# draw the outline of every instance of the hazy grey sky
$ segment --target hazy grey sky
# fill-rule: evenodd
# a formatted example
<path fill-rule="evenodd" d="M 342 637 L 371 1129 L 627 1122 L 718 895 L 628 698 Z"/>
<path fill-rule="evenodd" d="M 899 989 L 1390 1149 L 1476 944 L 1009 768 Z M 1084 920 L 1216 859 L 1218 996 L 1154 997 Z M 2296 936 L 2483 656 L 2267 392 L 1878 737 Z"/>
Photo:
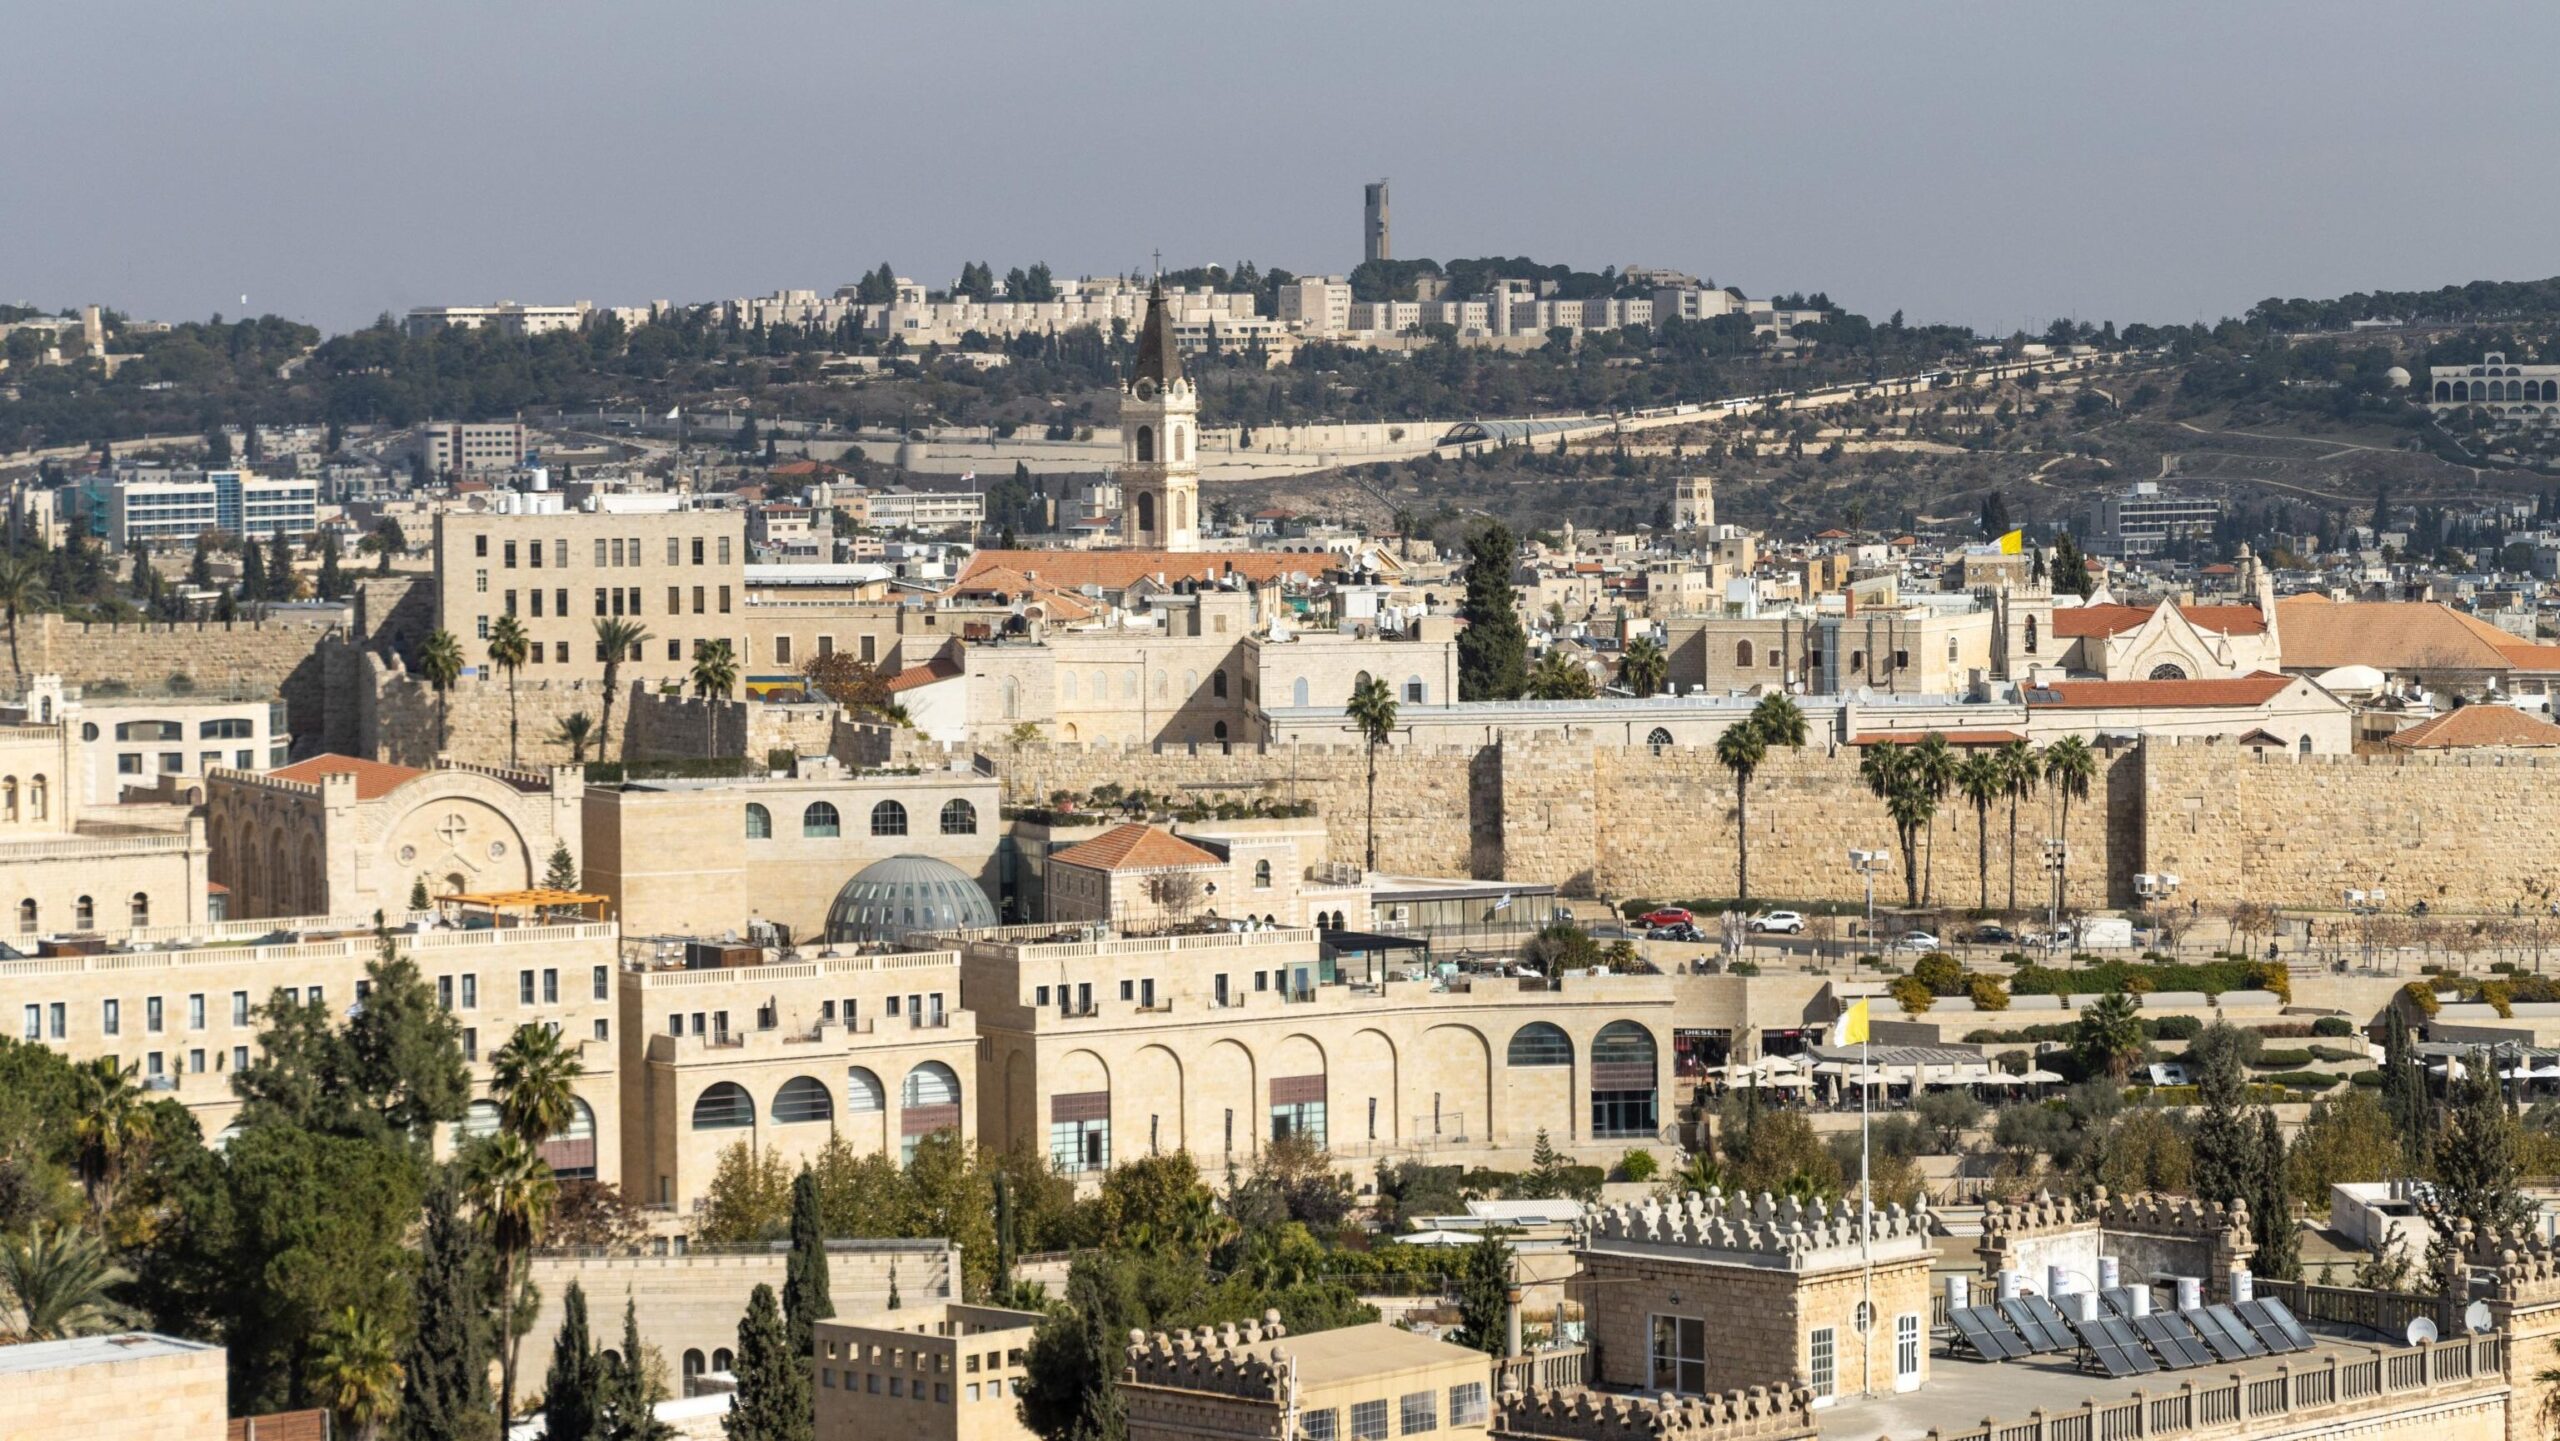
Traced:
<path fill-rule="evenodd" d="M 11 0 L 0 5 L 0 299 L 107 302 L 160 319 L 270 310 L 336 329 L 423 302 L 697 299 L 839 285 L 880 262 L 940 285 L 968 258 L 1078 273 L 1247 259 L 1304 272 L 1346 270 L 1358 260 L 1360 183 L 1392 176 L 1398 255 L 1531 254 L 1546 262 L 1671 264 L 1759 294 L 1818 287 L 1856 310 L 2005 328 L 2055 317 L 2173 320 L 2220 317 L 2262 298 L 2557 272 L 2560 7 L 2545 3 L 1863 4 L 1355 3 L 824 3 L 820 0 Z"/>

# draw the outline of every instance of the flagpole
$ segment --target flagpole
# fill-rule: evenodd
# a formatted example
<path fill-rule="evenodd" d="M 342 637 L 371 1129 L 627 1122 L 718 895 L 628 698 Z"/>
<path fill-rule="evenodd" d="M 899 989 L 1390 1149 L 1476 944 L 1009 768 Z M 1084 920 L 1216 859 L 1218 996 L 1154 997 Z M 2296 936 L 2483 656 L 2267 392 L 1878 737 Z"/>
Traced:
<path fill-rule="evenodd" d="M 1872 1234 L 1870 1116 L 1871 1053 L 1867 1026 L 1862 1026 L 1860 1038 L 1861 1058 L 1861 1204 L 1860 1230 L 1862 1271 L 1862 1303 L 1865 1326 L 1862 1332 L 1862 1383 L 1868 1393 L 1873 1394 L 1873 1359 L 1875 1310 L 1872 1305 L 1872 1273 L 1871 1240 Z"/>

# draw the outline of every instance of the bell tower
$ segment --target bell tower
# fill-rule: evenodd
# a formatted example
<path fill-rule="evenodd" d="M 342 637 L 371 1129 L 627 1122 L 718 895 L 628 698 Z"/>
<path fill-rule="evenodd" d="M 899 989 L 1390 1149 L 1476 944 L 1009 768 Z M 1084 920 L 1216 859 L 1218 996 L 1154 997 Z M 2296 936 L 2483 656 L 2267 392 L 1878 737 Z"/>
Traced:
<path fill-rule="evenodd" d="M 1159 280 L 1151 289 L 1134 365 L 1125 387 L 1120 414 L 1123 454 L 1121 472 L 1123 542 L 1131 548 L 1191 552 L 1199 550 L 1197 427 L 1197 396 L 1194 384 L 1183 374 L 1171 317 Z"/>

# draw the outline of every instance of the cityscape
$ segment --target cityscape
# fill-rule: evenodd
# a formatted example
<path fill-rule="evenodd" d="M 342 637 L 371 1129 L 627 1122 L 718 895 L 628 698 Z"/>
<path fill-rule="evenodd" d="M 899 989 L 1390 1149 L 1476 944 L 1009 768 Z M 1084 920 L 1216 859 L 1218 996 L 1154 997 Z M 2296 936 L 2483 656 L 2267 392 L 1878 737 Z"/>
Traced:
<path fill-rule="evenodd" d="M 1067 77 L 987 54 L 961 114 L 937 118 L 900 75 L 824 123 L 875 150 L 947 147 L 948 174 L 865 217 L 672 153 L 658 195 L 608 184 L 666 118 L 723 102 L 644 83 L 524 155 L 573 215 L 421 214 L 447 256 L 371 253 L 368 179 L 308 186 L 249 82 L 203 116 L 291 237 L 202 239 L 281 292 L 257 305 L 52 184 L 58 151 L 119 191 L 164 163 L 41 119 L 0 184 L 46 200 L 0 268 L 0 776 L 0 1437 L 68 1441 L 1475 1441 L 2528 1441 L 2560 1420 L 2560 634 L 2560 284 L 2467 237 L 2373 251 L 2152 245 L 1899 224 L 1882 192 L 1861 235 L 1803 234 L 1806 191 L 1738 161 L 1708 221 L 1661 155 L 1626 158 L 1638 107 L 1776 104 L 1752 77 L 1676 97 L 1506 95 L 1488 133 L 1560 127 L 1592 164 L 1491 200 L 1429 105 L 1465 62 L 1311 12 L 1298 38 L 1400 57 L 1356 87 L 1301 73 L 1302 133 L 1244 94 L 1213 118 L 1198 86 L 1294 75 L 1232 16 L 1200 16 L 1201 74 L 1153 76 L 1174 38 L 1004 37 Z M 2092 88 L 2089 113 L 2049 119 L 2129 195 L 2176 162 L 2217 224 L 2300 237 L 2433 173 L 2378 143 L 2350 182 L 2304 137 L 2284 182 L 2181 151 L 2187 123 Z M 1094 127 L 1137 108 L 1170 130 L 1289 140 L 1262 207 L 1182 195 L 1198 136 L 1127 127 L 1085 206 L 1051 205 Z M 2156 20 L 2033 16 L 2016 57 L 2199 87 L 2224 61 L 2166 58 Z M 1780 22 L 1738 6 L 1737 38 L 1816 37 L 1845 76 L 1934 42 L 1863 6 Z M 455 17 L 455 35 L 332 123 L 388 138 L 418 83 L 463 82 L 453 43 L 557 45 L 533 20 Z M 398 8 L 249 31 L 323 68 L 414 31 Z M 2094 183 L 1994 134 L 1945 184 L 2051 197 Z M 1849 158 L 1809 99 L 1743 142 L 1814 178 Z M 703 21 L 639 4 L 596 61 L 696 43 Z M 752 88 L 842 47 L 851 18 L 799 15 Z M 2494 109 L 2414 38 L 2403 98 Z M 633 230 L 572 285 L 548 256 L 601 212 Z M 132 104 L 170 114 L 150 82 L 200 20 L 175 18 L 136 52 Z M 67 16 L 12 23 L 48 65 L 92 32 Z M 991 151 L 988 106 L 1056 153 Z M 857 19 L 929 59 L 894 6 Z M 2466 224 L 2549 225 L 2510 196 Z M 1902 294 L 1913 250 L 1950 286 Z"/>

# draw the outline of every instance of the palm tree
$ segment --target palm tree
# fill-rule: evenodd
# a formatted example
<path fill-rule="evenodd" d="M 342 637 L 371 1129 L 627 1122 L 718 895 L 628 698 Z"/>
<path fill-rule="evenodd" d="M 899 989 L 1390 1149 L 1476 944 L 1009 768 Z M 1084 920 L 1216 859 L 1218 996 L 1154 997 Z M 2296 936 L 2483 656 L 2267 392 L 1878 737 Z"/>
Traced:
<path fill-rule="evenodd" d="M 1570 658 L 1560 650 L 1550 649 L 1529 671 L 1527 688 L 1529 697 L 1537 699 L 1589 699 L 1595 694 L 1589 671 L 1578 661 Z"/>
<path fill-rule="evenodd" d="M 2098 767 L 2096 757 L 2083 740 L 2076 736 L 2066 736 L 2047 748 L 2044 757 L 2045 778 L 2056 793 L 2059 803 L 2059 818 L 2056 835 L 2066 841 L 2063 862 L 2067 864 L 2068 813 L 2073 799 L 2087 799 Z M 2062 864 L 2057 864 L 2054 881 L 2054 904 L 2058 911 L 2064 892 L 2064 872 Z"/>
<path fill-rule="evenodd" d="M 1953 785 L 1960 758 L 1942 733 L 1930 731 L 1912 749 L 1909 760 L 1914 780 L 1929 792 L 1933 813 L 1937 803 L 1945 799 Z M 1934 903 L 1934 827 L 1932 823 L 1926 837 L 1926 857 L 1922 894 L 1925 901 Z"/>
<path fill-rule="evenodd" d="M 1762 697 L 1751 712 L 1751 721 L 1758 728 L 1769 745 L 1800 748 L 1808 742 L 1808 728 L 1806 718 L 1795 700 L 1783 693 L 1772 693 Z"/>
<path fill-rule="evenodd" d="M 1987 910 L 1988 860 L 1988 816 L 1991 805 L 2003 793 L 2006 783 L 2005 769 L 1995 754 L 1977 749 L 1963 759 L 1955 772 L 1954 785 L 1976 811 L 1978 839 L 1978 909 Z"/>
<path fill-rule="evenodd" d="M 691 673 L 691 684 L 698 699 L 714 698 L 727 699 L 738 683 L 738 670 L 730 642 L 724 639 L 706 642 L 697 649 Z"/>
<path fill-rule="evenodd" d="M 1620 679 L 1638 697 L 1659 694 L 1667 678 L 1668 660 L 1662 644 L 1650 636 L 1639 636 L 1627 643 L 1621 662 Z"/>
<path fill-rule="evenodd" d="M 584 1072 L 577 1054 L 548 1026 L 530 1023 L 519 1026 L 510 1039 L 492 1056 L 490 1087 L 507 1130 L 535 1147 L 567 1130 L 576 1111 L 575 1082 Z"/>
<path fill-rule="evenodd" d="M 119 1068 L 111 1058 L 100 1057 L 74 1070 L 77 1105 L 75 1124 L 76 1168 L 87 1195 L 93 1219 L 100 1221 L 112 1209 L 126 1154 L 143 1122 L 133 1067 Z"/>
<path fill-rule="evenodd" d="M 534 1147 L 513 1130 L 503 1130 L 478 1144 L 471 1157 L 470 1176 L 474 1197 L 487 1225 L 498 1260 L 497 1306 L 501 1339 L 501 1428 L 512 1422 L 520 1338 L 516 1323 L 525 1254 L 542 1239 L 557 1198 L 557 1183 L 551 1169 Z"/>
<path fill-rule="evenodd" d="M 134 1277 L 110 1261 L 102 1242 L 80 1230 L 50 1228 L 38 1221 L 25 1238 L 0 1238 L 0 1285 L 17 1311 L 20 1337 L 29 1341 L 58 1340 L 121 1329 L 129 1315 L 106 1294 Z"/>
<path fill-rule="evenodd" d="M 519 766 L 517 695 L 516 681 L 518 669 L 530 658 L 531 641 L 517 617 L 506 613 L 492 623 L 487 643 L 489 658 L 507 677 L 510 712 L 510 767 Z"/>
<path fill-rule="evenodd" d="M 2075 1027 L 2073 1046 L 2078 1058 L 2091 1070 L 2102 1068 L 2116 1081 L 2121 1082 L 2143 1047 L 2144 1033 L 2134 997 L 2119 991 L 2102 997 L 2081 1009 Z"/>
<path fill-rule="evenodd" d="M 1367 809 L 1364 868 L 1373 872 L 1377 865 L 1375 821 L 1375 787 L 1378 751 L 1388 743 L 1396 726 L 1398 705 L 1392 687 L 1380 678 L 1363 676 L 1355 685 L 1346 712 L 1363 741 L 1366 761 Z"/>
<path fill-rule="evenodd" d="M 438 751 L 444 750 L 449 743 L 448 718 L 449 690 L 457 682 L 463 667 L 463 658 L 458 642 L 451 632 L 439 628 L 428 635 L 422 644 L 420 656 L 422 674 L 436 692 L 438 703 Z"/>
<path fill-rule="evenodd" d="M 1920 830 L 1934 816 L 1935 798 L 1916 772 L 1912 750 L 1887 740 L 1868 747 L 1860 762 L 1860 776 L 1872 794 L 1884 802 L 1890 820 L 1895 827 L 1903 854 L 1908 906 L 1919 906 L 1919 873 L 1917 851 Z"/>
<path fill-rule="evenodd" d="M 600 618 L 593 622 L 600 656 L 604 667 L 602 717 L 597 739 L 597 752 L 600 762 L 609 757 L 611 714 L 619 682 L 620 668 L 626 658 L 636 658 L 640 648 L 652 638 L 650 632 L 637 621 L 623 618 Z"/>
<path fill-rule="evenodd" d="M 2004 794 L 2009 805 L 2008 868 L 2008 911 L 2016 912 L 2017 825 L 2020 800 L 2034 797 L 2042 772 L 2042 761 L 2037 751 L 2024 738 L 2004 742 L 1994 754 L 2002 769 Z"/>
<path fill-rule="evenodd" d="M 398 1407 L 405 1375 L 396 1340 L 388 1328 L 350 1305 L 338 1313 L 320 1335 L 311 1365 L 311 1379 L 322 1400 L 363 1441 L 377 1441 L 383 1424 Z"/>
<path fill-rule="evenodd" d="M 1737 840 L 1737 904 L 1746 903 L 1749 897 L 1747 864 L 1748 838 L 1747 798 L 1750 780 L 1767 755 L 1768 741 L 1753 718 L 1747 717 L 1718 734 L 1714 749 L 1715 758 L 1735 777 Z"/>
<path fill-rule="evenodd" d="M 573 764 L 583 764 L 586 750 L 595 737 L 595 718 L 584 712 L 574 712 L 558 722 L 553 738 L 554 743 L 568 745 L 572 750 Z"/>
<path fill-rule="evenodd" d="M 22 615 L 40 611 L 53 603 L 53 598 L 45 583 L 45 572 L 33 557 L 0 553 L 0 612 L 8 621 L 11 664 L 17 687 L 23 691 L 26 673 L 20 657 L 19 624 Z"/>

